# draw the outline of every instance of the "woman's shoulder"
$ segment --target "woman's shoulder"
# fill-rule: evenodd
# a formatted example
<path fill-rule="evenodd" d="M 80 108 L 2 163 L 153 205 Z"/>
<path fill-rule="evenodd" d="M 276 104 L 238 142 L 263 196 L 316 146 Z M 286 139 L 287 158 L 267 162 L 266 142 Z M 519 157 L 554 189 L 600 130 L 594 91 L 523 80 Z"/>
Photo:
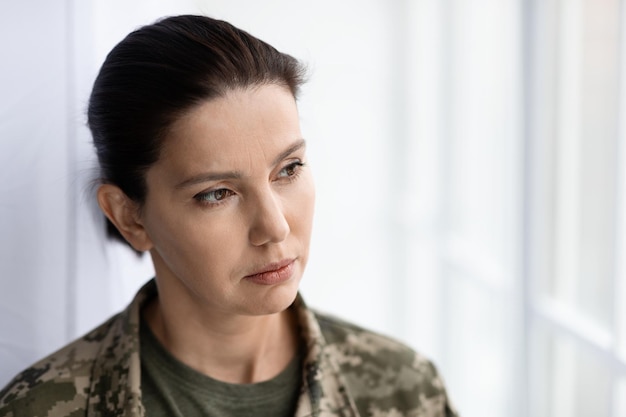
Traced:
<path fill-rule="evenodd" d="M 399 364 L 413 364 L 415 360 L 421 360 L 425 362 L 430 362 L 426 357 L 421 355 L 406 344 L 394 338 L 361 326 L 329 314 L 313 311 L 318 322 L 328 348 L 341 349 L 343 352 L 361 356 L 367 356 L 369 360 L 377 361 L 382 360 L 387 367 L 392 362 Z"/>
<path fill-rule="evenodd" d="M 53 410 L 52 415 L 67 415 L 71 412 L 85 407 L 91 379 L 93 364 L 102 348 L 103 341 L 109 333 L 110 328 L 116 321 L 118 316 L 114 316 L 90 332 L 37 362 L 17 375 L 0 392 L 0 417 L 15 416 L 49 415 Z"/>
<path fill-rule="evenodd" d="M 377 415 L 405 415 L 401 413 L 430 416 L 455 416 L 456 412 L 449 401 L 444 383 L 433 362 L 407 345 L 393 338 L 330 315 L 314 312 L 325 340 L 324 355 L 334 363 L 344 381 L 358 409 L 362 412 Z"/>

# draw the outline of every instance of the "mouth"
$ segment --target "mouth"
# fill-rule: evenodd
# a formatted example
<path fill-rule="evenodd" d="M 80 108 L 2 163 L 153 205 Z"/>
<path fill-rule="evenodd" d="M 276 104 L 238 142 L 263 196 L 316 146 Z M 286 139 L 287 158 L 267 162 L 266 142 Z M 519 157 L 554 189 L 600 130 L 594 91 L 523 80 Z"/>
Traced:
<path fill-rule="evenodd" d="M 278 262 L 267 264 L 252 274 L 245 276 L 244 279 L 251 282 L 262 285 L 275 285 L 290 280 L 293 274 L 294 266 L 296 259 L 286 259 Z"/>

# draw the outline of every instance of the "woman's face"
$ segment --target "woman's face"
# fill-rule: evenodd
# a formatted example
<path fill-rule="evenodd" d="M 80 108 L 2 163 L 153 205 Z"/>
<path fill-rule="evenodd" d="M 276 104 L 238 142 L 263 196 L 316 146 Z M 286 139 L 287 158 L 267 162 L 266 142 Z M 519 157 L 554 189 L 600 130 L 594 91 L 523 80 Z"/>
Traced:
<path fill-rule="evenodd" d="M 260 315 L 283 311 L 294 299 L 308 258 L 314 201 L 314 187 L 310 171 L 306 163 L 305 144 L 300 131 L 298 112 L 294 98 L 286 88 L 276 85 L 265 85 L 257 87 L 230 91 L 226 96 L 208 101 L 191 110 L 176 122 L 165 141 L 160 158 L 148 171 L 146 177 L 148 191 L 145 203 L 140 212 L 140 220 L 149 239 L 162 303 L 185 303 L 220 314 Z"/>

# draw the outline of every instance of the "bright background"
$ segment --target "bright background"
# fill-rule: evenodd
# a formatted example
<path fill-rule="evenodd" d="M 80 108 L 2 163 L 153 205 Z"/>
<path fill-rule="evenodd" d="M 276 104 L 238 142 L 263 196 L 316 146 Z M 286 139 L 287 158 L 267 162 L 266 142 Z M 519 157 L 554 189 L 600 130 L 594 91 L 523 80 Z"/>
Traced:
<path fill-rule="evenodd" d="M 197 13 L 225 19 L 308 63 L 312 75 L 299 104 L 317 185 L 317 210 L 312 252 L 302 289 L 308 304 L 401 339 L 434 360 L 446 378 L 451 397 L 465 417 L 515 416 L 612 417 L 626 416 L 626 159 L 625 6 L 618 0 L 347 0 L 341 1 L 167 0 L 32 0 L 0 3 L 0 386 L 35 360 L 75 338 L 125 306 L 139 286 L 152 275 L 151 267 L 118 244 L 106 243 L 90 189 L 94 163 L 84 112 L 92 81 L 107 52 L 131 30 L 166 14 Z"/>

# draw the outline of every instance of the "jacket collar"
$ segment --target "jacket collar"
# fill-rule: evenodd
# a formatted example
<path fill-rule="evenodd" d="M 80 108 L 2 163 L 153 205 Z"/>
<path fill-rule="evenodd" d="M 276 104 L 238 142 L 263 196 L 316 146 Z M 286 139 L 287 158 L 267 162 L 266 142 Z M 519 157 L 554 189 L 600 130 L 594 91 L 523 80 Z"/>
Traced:
<path fill-rule="evenodd" d="M 112 321 L 110 326 L 103 329 L 104 335 L 93 335 L 102 341 L 100 350 L 94 363 L 90 387 L 89 381 L 85 381 L 85 390 L 89 390 L 87 416 L 120 415 L 132 417 L 145 417 L 145 411 L 141 401 L 141 364 L 139 342 L 140 312 L 144 304 L 158 294 L 156 284 L 153 278 L 141 288 L 129 306 Z M 307 353 L 304 363 L 304 379 L 295 417 L 327 417 L 334 416 L 357 417 L 358 413 L 353 400 L 349 395 L 336 363 L 328 350 L 326 342 L 314 312 L 307 307 L 299 293 L 292 307 L 296 312 L 303 339 L 307 347 Z"/>

